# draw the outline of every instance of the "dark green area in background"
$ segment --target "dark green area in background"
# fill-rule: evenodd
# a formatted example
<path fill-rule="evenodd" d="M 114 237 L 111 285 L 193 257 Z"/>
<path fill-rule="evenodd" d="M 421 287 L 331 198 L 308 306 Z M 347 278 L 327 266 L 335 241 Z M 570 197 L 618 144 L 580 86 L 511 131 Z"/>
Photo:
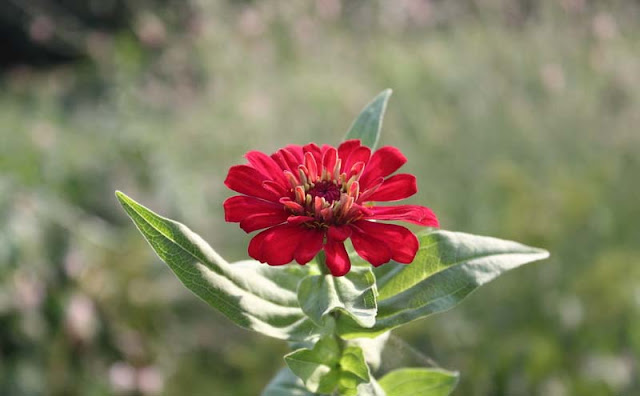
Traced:
<path fill-rule="evenodd" d="M 248 2 L 192 2 L 187 17 L 166 7 L 136 10 L 131 28 L 99 36 L 83 30 L 75 39 L 87 47 L 85 60 L 48 69 L 11 65 L 0 78 L 0 395 L 162 394 L 167 395 L 255 395 L 282 365 L 286 344 L 238 329 L 187 291 L 151 251 L 122 212 L 112 192 L 119 188 L 153 209 L 190 226 L 230 261 L 245 259 L 249 237 L 234 224 L 225 224 L 221 202 L 232 193 L 222 185 L 229 166 L 243 162 L 242 155 L 252 148 L 270 153 L 289 143 L 338 143 L 363 105 L 384 88 L 392 88 L 380 145 L 397 145 L 410 160 L 403 170 L 416 174 L 420 191 L 410 202 L 434 208 L 444 228 L 515 240 L 552 251 L 552 259 L 518 269 L 482 288 L 457 309 L 414 323 L 398 332 L 415 349 L 462 375 L 455 395 L 631 395 L 640 394 L 640 182 L 640 6 L 631 1 L 380 1 Z M 382 366 L 387 371 L 414 354 L 410 348 L 393 347 Z"/>

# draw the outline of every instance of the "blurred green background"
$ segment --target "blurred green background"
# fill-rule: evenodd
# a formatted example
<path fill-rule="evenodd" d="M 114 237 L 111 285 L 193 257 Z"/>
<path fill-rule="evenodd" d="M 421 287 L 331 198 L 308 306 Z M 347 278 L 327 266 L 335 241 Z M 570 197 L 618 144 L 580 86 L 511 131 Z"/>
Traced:
<path fill-rule="evenodd" d="M 553 258 L 513 271 L 481 289 L 456 309 L 416 322 L 396 333 L 411 346 L 387 353 L 389 362 L 417 351 L 462 374 L 456 395 L 639 395 L 640 385 L 640 3 L 632 1 L 545 0 L 387 1 L 175 1 L 165 0 L 57 1 L 11 0 L 0 7 L 3 43 L 0 82 L 0 395 L 256 395 L 282 364 L 287 345 L 237 328 L 190 293 L 156 257 L 118 205 L 112 192 L 118 188 L 160 213 L 189 225 L 231 261 L 245 258 L 249 236 L 224 220 L 221 202 L 231 194 L 222 184 L 228 170 L 249 148 L 269 152 L 290 143 L 338 143 L 361 108 L 383 88 L 394 88 L 383 130 L 382 143 L 398 146 L 410 160 L 405 169 L 417 175 L 420 193 L 409 201 L 430 206 L 439 216 L 443 228 L 511 239 L 550 250 Z"/>

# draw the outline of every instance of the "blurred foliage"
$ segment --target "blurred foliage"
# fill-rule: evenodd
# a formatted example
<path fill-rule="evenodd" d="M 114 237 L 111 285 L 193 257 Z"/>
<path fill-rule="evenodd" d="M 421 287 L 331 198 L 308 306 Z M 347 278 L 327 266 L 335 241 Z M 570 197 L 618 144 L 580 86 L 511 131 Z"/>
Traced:
<path fill-rule="evenodd" d="M 96 45 L 108 35 L 123 29 L 136 30 L 142 42 L 148 45 L 157 46 L 164 41 L 167 23 L 175 28 L 182 27 L 192 9 L 189 2 L 183 2 L 176 0 L 7 0 L 0 3 L 0 33 L 3 38 L 3 48 L 0 54 L 0 68 L 24 63 L 36 66 L 46 66 L 56 63 L 73 61 L 91 56 Z M 162 15 L 161 21 L 157 15 Z"/>
<path fill-rule="evenodd" d="M 190 9 L 177 24 L 174 18 L 186 8 L 150 5 L 131 13 L 129 27 L 102 32 L 70 31 L 87 51 L 80 61 L 43 70 L 24 65 L 7 68 L 0 81 L 0 395 L 104 395 L 109 394 L 254 395 L 282 365 L 286 344 L 239 330 L 190 294 L 154 255 L 119 208 L 112 191 L 119 188 L 155 210 L 189 225 L 232 261 L 242 259 L 249 239 L 238 227 L 224 223 L 221 201 L 230 194 L 222 184 L 227 171 L 249 148 L 269 152 L 289 143 L 338 143 L 363 104 L 383 88 L 394 88 L 380 143 L 397 145 L 409 159 L 406 170 L 417 175 L 421 192 L 412 200 L 434 208 L 444 228 L 512 239 L 551 250 L 552 259 L 513 272 L 477 292 L 459 308 L 416 323 L 397 333 L 412 346 L 390 352 L 387 367 L 401 354 L 425 353 L 444 367 L 462 371 L 458 395 L 634 395 L 640 393 L 640 185 L 636 181 L 640 172 L 640 4 L 630 1 L 547 0 L 543 1 L 471 0 L 459 2 L 408 0 L 390 2 L 319 0 L 311 2 L 195 1 L 179 3 Z"/>

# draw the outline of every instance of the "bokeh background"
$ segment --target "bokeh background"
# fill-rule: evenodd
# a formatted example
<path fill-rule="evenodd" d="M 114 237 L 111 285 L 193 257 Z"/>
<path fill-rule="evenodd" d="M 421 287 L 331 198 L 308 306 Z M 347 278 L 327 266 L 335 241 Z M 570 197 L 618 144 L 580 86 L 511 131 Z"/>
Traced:
<path fill-rule="evenodd" d="M 392 360 L 419 353 L 463 374 L 456 395 L 639 395 L 640 383 L 640 3 L 636 1 L 543 0 L 253 1 L 157 0 L 7 0 L 0 6 L 0 395 L 256 395 L 282 364 L 287 345 L 237 328 L 190 293 L 156 257 L 118 205 L 112 192 L 118 188 L 160 213 L 189 225 L 231 261 L 245 258 L 248 235 L 223 220 L 222 201 L 231 194 L 222 186 L 228 167 L 243 162 L 242 156 L 249 148 L 269 152 L 289 143 L 338 143 L 361 108 L 382 89 L 394 88 L 383 129 L 382 143 L 398 146 L 410 160 L 405 169 L 417 175 L 420 191 L 410 202 L 431 206 L 439 215 L 443 228 L 511 239 L 551 250 L 552 259 L 516 269 L 481 289 L 454 310 L 413 323 L 396 333 L 409 344 L 387 355 Z"/>

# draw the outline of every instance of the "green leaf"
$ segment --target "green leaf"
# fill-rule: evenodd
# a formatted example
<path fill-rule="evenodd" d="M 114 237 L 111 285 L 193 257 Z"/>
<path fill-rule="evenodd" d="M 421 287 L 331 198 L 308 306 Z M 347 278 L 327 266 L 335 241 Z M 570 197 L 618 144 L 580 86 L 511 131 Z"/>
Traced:
<path fill-rule="evenodd" d="M 341 395 L 356 394 L 359 384 L 368 383 L 372 380 L 362 349 L 356 345 L 346 346 L 342 351 L 335 337 L 326 337 L 320 339 L 312 349 L 299 349 L 285 356 L 285 361 L 290 370 L 301 379 L 306 388 L 311 392 L 324 393 L 332 393 L 337 386 Z"/>
<path fill-rule="evenodd" d="M 372 371 L 376 371 L 380 368 L 382 360 L 382 353 L 391 334 L 390 332 L 386 332 L 376 337 L 365 337 L 348 340 L 346 344 L 357 346 L 361 348 L 364 354 L 365 361 Z"/>
<path fill-rule="evenodd" d="M 353 123 L 345 137 L 345 140 L 354 139 L 360 139 L 362 144 L 371 148 L 372 150 L 376 148 L 379 140 L 383 119 L 388 100 L 392 92 L 392 89 L 386 89 L 380 93 L 367 105 L 363 109 Z"/>
<path fill-rule="evenodd" d="M 309 392 L 304 385 L 301 379 L 291 372 L 291 370 L 287 368 L 282 368 L 262 392 L 260 396 L 314 396 L 314 393 Z"/>
<path fill-rule="evenodd" d="M 320 326 L 326 326 L 326 317 L 334 312 L 340 312 L 352 318 L 359 326 L 370 327 L 374 325 L 376 313 L 376 289 L 375 278 L 371 268 L 362 267 L 358 268 L 354 267 L 343 277 L 335 277 L 331 275 L 320 275 L 310 276 L 301 281 L 298 290 L 299 304 L 306 315 L 315 323 Z"/>
<path fill-rule="evenodd" d="M 389 263 L 375 269 L 378 289 L 378 310 L 375 326 L 368 328 L 363 327 L 346 316 L 338 329 L 340 335 L 345 338 L 353 338 L 361 336 L 374 336 L 417 319 L 452 308 L 477 288 L 509 270 L 527 263 L 547 258 L 549 254 L 546 250 L 529 247 L 515 242 L 468 234 L 439 230 L 419 235 L 420 247 L 413 263 L 409 265 Z"/>
<path fill-rule="evenodd" d="M 340 362 L 340 367 L 343 372 L 349 372 L 365 382 L 370 382 L 370 376 L 369 369 L 365 361 L 363 352 L 361 348 L 356 346 L 350 346 L 344 349 Z"/>
<path fill-rule="evenodd" d="M 313 349 L 299 349 L 286 355 L 284 359 L 287 365 L 292 372 L 301 379 L 307 389 L 313 392 L 326 393 L 331 393 L 338 383 L 340 372 L 339 362 L 341 357 L 341 351 L 336 339 L 332 337 L 321 338 L 314 346 Z"/>
<path fill-rule="evenodd" d="M 301 341 L 313 338 L 319 330 L 304 314 L 298 305 L 296 287 L 300 279 L 310 274 L 310 267 L 294 266 L 272 267 L 253 261 L 245 261 L 235 264 L 229 264 L 199 236 L 180 223 L 160 216 L 118 191 L 116 195 L 129 216 L 157 254 L 171 269 L 186 287 L 238 325 L 280 339 Z"/>
<path fill-rule="evenodd" d="M 363 383 L 359 383 L 358 385 L 354 385 L 355 383 L 353 380 L 358 378 L 352 375 L 350 381 L 345 381 L 346 376 L 343 376 L 342 381 L 339 385 L 338 390 L 339 390 L 338 394 L 341 396 L 386 396 L 386 394 L 382 388 L 376 380 L 372 376 L 369 382 Z"/>
<path fill-rule="evenodd" d="M 313 396 L 318 394 L 313 393 L 306 389 L 302 380 L 295 375 L 289 368 L 282 368 L 262 392 L 260 396 Z M 369 383 L 363 383 L 357 386 L 350 394 L 361 396 L 385 396 L 385 393 L 379 384 L 372 378 Z M 340 396 L 349 396 L 349 392 L 345 392 Z"/>
<path fill-rule="evenodd" d="M 372 377 L 370 381 L 371 382 L 359 384 L 356 391 L 356 396 L 386 396 L 386 393 L 376 380 Z"/>
<path fill-rule="evenodd" d="M 380 385 L 386 393 L 387 396 L 445 396 L 450 394 L 454 389 L 458 382 L 458 373 L 440 369 L 422 368 L 409 368 L 392 371 L 379 380 Z"/>

